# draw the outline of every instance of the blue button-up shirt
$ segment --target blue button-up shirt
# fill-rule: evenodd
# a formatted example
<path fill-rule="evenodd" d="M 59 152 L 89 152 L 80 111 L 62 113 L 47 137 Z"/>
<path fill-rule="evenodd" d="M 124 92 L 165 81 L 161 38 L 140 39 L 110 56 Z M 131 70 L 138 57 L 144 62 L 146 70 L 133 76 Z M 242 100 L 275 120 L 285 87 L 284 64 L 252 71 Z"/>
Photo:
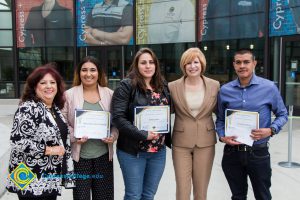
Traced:
<path fill-rule="evenodd" d="M 225 113 L 226 109 L 232 109 L 257 112 L 259 113 L 259 128 L 267 128 L 274 127 L 277 133 L 279 132 L 288 119 L 287 110 L 277 87 L 273 82 L 263 78 L 256 76 L 254 73 L 248 86 L 244 87 L 241 86 L 239 80 L 237 79 L 226 84 L 222 86 L 218 95 L 218 110 L 217 114 L 216 127 L 219 137 L 225 136 Z M 267 142 L 270 138 L 268 137 L 254 142 L 254 144 L 259 144 Z M 275 114 L 276 118 L 272 123 L 271 121 L 271 111 Z"/>

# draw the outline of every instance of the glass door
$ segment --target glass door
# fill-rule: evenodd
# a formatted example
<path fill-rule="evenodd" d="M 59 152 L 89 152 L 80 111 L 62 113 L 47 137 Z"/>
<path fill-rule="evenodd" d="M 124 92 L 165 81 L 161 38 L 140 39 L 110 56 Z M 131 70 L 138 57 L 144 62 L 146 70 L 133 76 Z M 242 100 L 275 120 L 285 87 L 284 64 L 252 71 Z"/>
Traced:
<path fill-rule="evenodd" d="M 111 46 L 107 47 L 88 47 L 86 52 L 83 52 L 84 48 L 81 53 L 84 55 L 90 55 L 95 57 L 99 59 L 102 67 L 107 77 L 108 81 L 108 87 L 114 90 L 118 85 L 120 81 L 123 77 L 124 76 L 124 72 L 123 55 L 123 51 L 122 46 Z"/>
<path fill-rule="evenodd" d="M 285 102 L 287 106 L 289 105 L 293 105 L 294 107 L 294 115 L 299 115 L 300 113 L 300 37 L 290 37 L 292 38 L 288 38 L 284 39 L 283 44 L 283 78 L 286 80 L 283 80 L 284 85 L 283 86 L 284 90 Z"/>
<path fill-rule="evenodd" d="M 114 90 L 118 85 L 120 81 L 123 77 L 123 73 L 122 54 L 122 47 L 109 47 L 111 48 L 107 48 L 106 53 L 105 51 L 106 57 L 105 61 L 106 65 L 106 72 L 108 79 L 108 85 L 110 88 Z"/>

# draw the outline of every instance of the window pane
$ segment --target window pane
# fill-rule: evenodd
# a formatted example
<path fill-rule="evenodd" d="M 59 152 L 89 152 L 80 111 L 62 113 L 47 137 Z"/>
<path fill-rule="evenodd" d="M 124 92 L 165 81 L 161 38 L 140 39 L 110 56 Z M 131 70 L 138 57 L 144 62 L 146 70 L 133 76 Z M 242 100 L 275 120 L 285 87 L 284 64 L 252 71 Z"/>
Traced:
<path fill-rule="evenodd" d="M 11 10 L 11 0 L 0 0 L 0 10 Z"/>
<path fill-rule="evenodd" d="M 11 46 L 13 45 L 12 40 L 12 31 L 4 30 L 0 30 L 0 46 Z"/>
<path fill-rule="evenodd" d="M 15 88 L 13 83 L 0 83 L 0 98 L 14 98 L 15 96 Z"/>
<path fill-rule="evenodd" d="M 12 49 L 10 48 L 0 48 L 0 81 L 13 81 L 14 74 L 13 61 L 12 63 L 13 58 Z"/>
<path fill-rule="evenodd" d="M 206 58 L 207 63 L 205 75 L 218 81 L 223 84 L 232 80 L 236 78 L 236 74 L 232 65 L 234 52 L 242 48 L 247 48 L 252 49 L 257 61 L 257 64 L 255 70 L 256 75 L 262 76 L 264 71 L 263 61 L 263 57 L 264 47 L 263 39 L 257 39 L 230 40 L 203 42 L 201 44 L 201 48 Z"/>
<path fill-rule="evenodd" d="M 266 1 L 262 0 L 248 1 L 224 0 L 220 3 L 222 1 L 216 0 L 209 0 L 208 5 L 204 3 L 199 4 L 199 20 L 200 33 L 199 37 L 204 41 L 231 39 L 254 38 L 264 36 L 264 22 L 265 18 L 264 14 L 265 4 Z"/>
<path fill-rule="evenodd" d="M 54 62 L 57 64 L 57 68 L 60 73 L 63 77 L 65 81 L 67 81 L 72 80 L 73 76 L 73 48 L 62 47 L 60 48 L 24 48 L 20 49 L 19 54 L 19 80 L 21 81 L 25 81 L 27 77 L 33 69 L 41 65 L 45 64 L 49 62 Z"/>
<path fill-rule="evenodd" d="M 0 12 L 0 17 L 1 21 L 0 25 L 0 29 L 11 29 L 12 27 L 12 21 L 11 12 Z"/>

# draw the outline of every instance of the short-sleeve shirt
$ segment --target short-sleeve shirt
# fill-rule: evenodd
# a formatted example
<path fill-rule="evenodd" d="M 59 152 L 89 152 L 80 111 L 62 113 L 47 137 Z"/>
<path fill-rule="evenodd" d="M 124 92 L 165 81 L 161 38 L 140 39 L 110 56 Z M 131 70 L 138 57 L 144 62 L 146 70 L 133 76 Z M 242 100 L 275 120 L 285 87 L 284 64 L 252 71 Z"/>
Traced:
<path fill-rule="evenodd" d="M 121 27 L 128 26 L 132 26 L 133 24 L 133 9 L 131 4 L 124 0 L 115 0 L 109 5 L 105 4 L 104 2 L 99 4 L 96 4 L 89 15 L 88 16 L 86 25 L 100 30 L 106 32 L 116 32 Z"/>

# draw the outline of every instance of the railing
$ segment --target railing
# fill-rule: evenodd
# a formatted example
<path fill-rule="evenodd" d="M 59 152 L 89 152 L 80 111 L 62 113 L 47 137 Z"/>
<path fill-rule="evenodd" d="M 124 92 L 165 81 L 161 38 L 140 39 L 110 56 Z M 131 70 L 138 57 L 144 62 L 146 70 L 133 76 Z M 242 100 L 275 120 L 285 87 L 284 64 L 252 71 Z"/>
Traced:
<path fill-rule="evenodd" d="M 300 164 L 295 162 L 292 162 L 292 158 L 293 134 L 293 120 L 299 120 L 300 118 L 300 117 L 297 117 L 293 116 L 293 105 L 290 105 L 289 108 L 289 112 L 288 129 L 288 161 L 279 162 L 278 164 L 283 167 L 290 168 L 299 168 L 300 166 Z M 299 124 L 298 122 L 297 124 Z"/>

